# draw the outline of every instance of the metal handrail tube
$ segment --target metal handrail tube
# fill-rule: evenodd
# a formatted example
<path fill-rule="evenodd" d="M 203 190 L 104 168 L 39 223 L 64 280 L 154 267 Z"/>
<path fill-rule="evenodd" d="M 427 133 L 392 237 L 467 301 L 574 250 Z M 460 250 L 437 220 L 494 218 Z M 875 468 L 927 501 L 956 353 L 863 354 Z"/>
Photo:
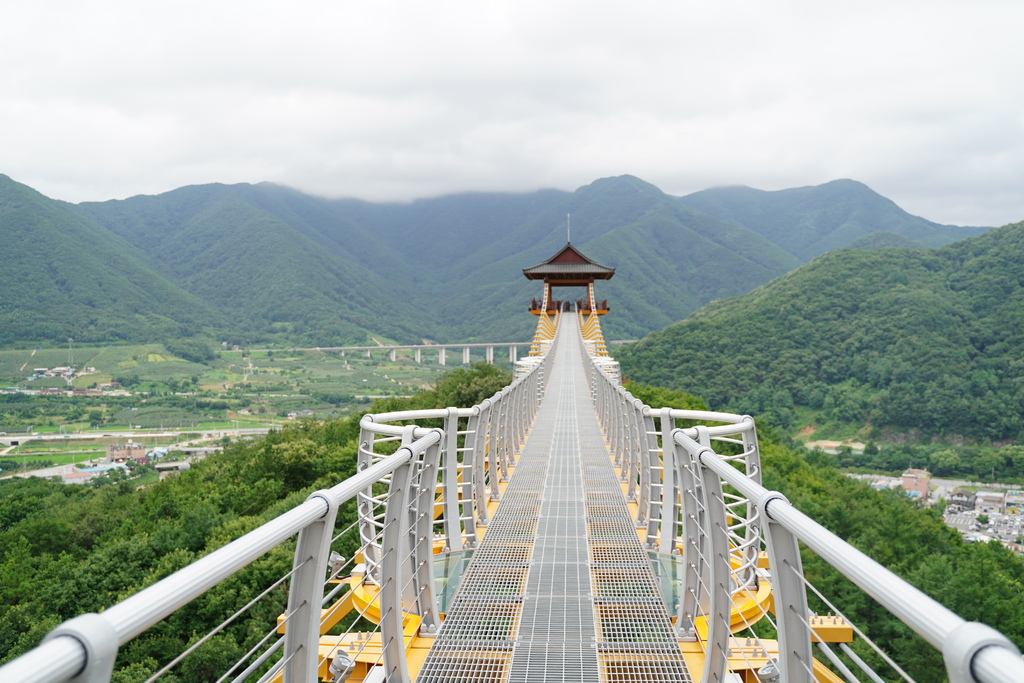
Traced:
<path fill-rule="evenodd" d="M 109 608 L 100 615 L 116 632 L 118 645 L 122 645 L 289 538 L 326 513 L 329 504 L 323 497 L 313 497 L 282 515 Z M 46 641 L 33 650 L 0 668 L 0 678 L 7 683 L 22 681 L 66 681 L 87 665 L 86 652 L 82 643 L 65 636 Z M 404 449 L 322 493 L 334 497 L 338 505 L 412 458 L 412 450 Z M 50 672 L 53 668 L 61 672 L 53 677 L 40 678 L 40 671 Z"/>
<path fill-rule="evenodd" d="M 936 647 L 941 648 L 946 636 L 964 620 L 863 553 L 847 543 L 795 508 L 779 494 L 754 483 L 731 465 L 720 460 L 711 449 L 683 441 L 684 436 L 677 431 L 675 437 L 683 446 L 691 449 L 696 445 L 696 456 L 702 464 L 751 500 L 761 502 L 766 516 L 781 524 L 805 544 Z"/>
<path fill-rule="evenodd" d="M 742 422 L 749 416 L 730 413 L 684 409 L 678 409 L 672 408 L 672 417 L 678 419 L 689 419 L 693 420 L 727 422 L 734 425 Z M 717 427 L 709 427 L 709 429 L 715 429 L 728 428 L 730 425 L 724 425 Z M 650 410 L 658 410 L 651 407 Z"/>
<path fill-rule="evenodd" d="M 1004 683 L 1013 681 L 1019 683 L 1024 680 L 1024 673 L 1020 657 L 1007 648 L 989 646 L 979 650 L 971 663 L 974 676 L 984 683 Z"/>
<path fill-rule="evenodd" d="M 84 643 L 70 636 L 62 636 L 44 643 L 0 668 L 0 674 L 6 683 L 61 683 L 69 680 L 79 673 L 86 665 L 86 651 Z"/>
<path fill-rule="evenodd" d="M 765 514 L 794 533 L 800 540 L 939 650 L 945 652 L 951 644 L 950 637 L 957 628 L 970 623 L 844 541 L 782 499 L 776 498 L 765 502 Z M 1015 653 L 1009 640 L 1002 636 L 1003 643 L 981 648 L 974 656 L 969 666 L 977 680 L 986 683 L 1004 683 L 1008 681 L 1024 681 L 1024 670 L 1019 653 Z M 993 628 L 990 633 L 998 634 Z"/>
<path fill-rule="evenodd" d="M 423 410 L 395 411 L 385 413 L 367 414 L 360 419 L 360 427 L 371 431 L 377 434 L 384 434 L 390 436 L 401 436 L 404 432 L 404 426 L 399 424 L 388 424 L 388 423 L 414 420 L 437 419 L 445 419 L 448 414 L 447 409 L 421 409 Z M 458 417 L 464 417 L 475 415 L 474 411 L 479 411 L 478 405 L 470 408 L 458 408 Z M 431 429 L 417 426 L 414 435 L 417 439 L 425 437 Z"/>
<path fill-rule="evenodd" d="M 684 419 L 700 421 L 722 422 L 727 423 L 722 425 L 706 426 L 711 437 L 737 434 L 738 429 L 743 430 L 753 427 L 753 420 L 750 416 L 731 413 L 672 408 L 671 417 L 675 419 Z M 603 386 L 599 381 L 601 399 L 610 404 L 614 398 L 605 392 L 614 394 L 619 388 L 608 374 L 596 365 L 591 365 L 604 380 Z M 660 416 L 660 409 L 644 405 L 643 410 L 645 416 Z M 693 428 L 687 428 L 685 432 L 693 438 L 696 434 Z M 633 399 L 631 394 L 624 392 L 626 400 Z M 615 411 L 611 411 L 613 420 Z"/>
<path fill-rule="evenodd" d="M 964 619 L 837 536 L 794 507 L 780 493 L 766 489 L 720 458 L 710 448 L 702 447 L 679 430 L 673 434 L 676 442 L 692 451 L 700 463 L 753 501 L 757 501 L 766 516 L 792 533 L 803 543 L 863 590 L 937 649 L 945 654 L 954 639 L 962 641 L 976 635 L 982 647 L 973 653 L 968 646 L 963 649 L 972 658 L 967 664 L 971 677 L 984 683 L 996 683 L 1008 681 L 1024 681 L 1024 668 L 1019 655 L 1010 641 L 993 629 L 968 622 Z M 953 635 L 955 631 L 966 625 L 980 626 L 980 634 Z M 972 679 L 951 677 L 954 682 Z"/>
<path fill-rule="evenodd" d="M 447 408 L 440 409 L 422 409 L 366 414 L 362 419 L 370 418 L 370 421 L 383 427 L 393 426 L 384 423 L 397 421 L 444 418 L 448 415 Z M 459 417 L 469 417 L 478 406 L 467 408 L 458 408 Z M 418 430 L 422 430 L 424 434 L 430 430 L 426 428 L 417 427 Z M 399 425 L 399 435 L 403 427 Z"/>
<path fill-rule="evenodd" d="M 297 507 L 138 593 L 111 607 L 105 613 L 118 630 L 121 644 L 133 637 L 193 599 L 296 533 L 308 524 L 322 516 L 327 510 L 327 502 L 312 498 Z M 412 449 L 403 449 L 324 492 L 332 496 L 338 506 L 352 498 L 360 491 L 395 469 L 412 457 Z M 416 443 L 435 441 L 439 438 L 434 431 Z M 143 618 L 147 611 L 151 616 L 149 621 Z"/>

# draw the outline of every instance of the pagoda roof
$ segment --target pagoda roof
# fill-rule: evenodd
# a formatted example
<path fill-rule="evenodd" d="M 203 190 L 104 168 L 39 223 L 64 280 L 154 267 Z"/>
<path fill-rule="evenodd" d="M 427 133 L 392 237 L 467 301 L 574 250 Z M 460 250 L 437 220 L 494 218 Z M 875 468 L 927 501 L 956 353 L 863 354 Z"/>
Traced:
<path fill-rule="evenodd" d="M 601 265 L 586 256 L 569 242 L 553 256 L 536 266 L 523 269 L 524 275 L 529 279 L 569 279 L 578 280 L 609 279 L 614 275 L 615 269 Z"/>

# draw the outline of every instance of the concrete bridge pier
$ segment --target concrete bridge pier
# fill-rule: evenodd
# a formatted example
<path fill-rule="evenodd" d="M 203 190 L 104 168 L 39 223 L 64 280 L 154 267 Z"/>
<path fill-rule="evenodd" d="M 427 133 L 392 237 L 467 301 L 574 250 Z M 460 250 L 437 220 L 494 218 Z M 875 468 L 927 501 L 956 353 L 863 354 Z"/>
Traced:
<path fill-rule="evenodd" d="M 422 364 L 422 356 L 421 349 L 417 347 L 414 351 L 415 362 L 418 364 Z"/>
<path fill-rule="evenodd" d="M 444 366 L 446 365 L 446 349 L 443 347 L 439 347 L 438 358 L 439 365 Z"/>
<path fill-rule="evenodd" d="M 486 349 L 486 362 L 490 364 L 494 364 L 494 347 L 489 345 Z"/>
<path fill-rule="evenodd" d="M 509 346 L 508 352 L 509 362 L 510 364 L 514 364 L 518 360 L 517 346 Z"/>
<path fill-rule="evenodd" d="M 470 358 L 470 347 L 464 347 L 462 355 L 462 363 L 465 365 L 469 365 L 471 361 Z"/>

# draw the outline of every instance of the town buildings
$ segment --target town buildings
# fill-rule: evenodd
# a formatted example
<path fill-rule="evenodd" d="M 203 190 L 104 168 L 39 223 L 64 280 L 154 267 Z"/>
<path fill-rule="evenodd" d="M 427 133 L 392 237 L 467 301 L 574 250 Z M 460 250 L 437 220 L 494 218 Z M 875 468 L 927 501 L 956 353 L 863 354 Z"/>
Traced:
<path fill-rule="evenodd" d="M 901 480 L 901 485 L 908 495 L 915 497 L 922 501 L 928 500 L 931 477 L 929 472 L 925 470 L 911 468 L 902 473 Z"/>

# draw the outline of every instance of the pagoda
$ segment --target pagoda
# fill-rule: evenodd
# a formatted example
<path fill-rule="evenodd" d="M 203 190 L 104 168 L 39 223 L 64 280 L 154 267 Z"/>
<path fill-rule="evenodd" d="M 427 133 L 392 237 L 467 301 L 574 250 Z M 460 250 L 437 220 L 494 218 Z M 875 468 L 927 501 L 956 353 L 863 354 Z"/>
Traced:
<path fill-rule="evenodd" d="M 539 315 L 571 310 L 571 302 L 556 300 L 552 295 L 552 287 L 587 287 L 587 297 L 576 302 L 576 311 L 588 315 L 592 313 L 602 315 L 608 312 L 607 300 L 597 301 L 594 291 L 594 281 L 598 279 L 607 280 L 614 275 L 615 269 L 599 264 L 586 256 L 575 246 L 568 242 L 554 256 L 533 267 L 523 269 L 524 276 L 532 280 L 544 280 L 544 289 L 542 299 L 532 299 L 530 310 L 532 314 Z"/>

